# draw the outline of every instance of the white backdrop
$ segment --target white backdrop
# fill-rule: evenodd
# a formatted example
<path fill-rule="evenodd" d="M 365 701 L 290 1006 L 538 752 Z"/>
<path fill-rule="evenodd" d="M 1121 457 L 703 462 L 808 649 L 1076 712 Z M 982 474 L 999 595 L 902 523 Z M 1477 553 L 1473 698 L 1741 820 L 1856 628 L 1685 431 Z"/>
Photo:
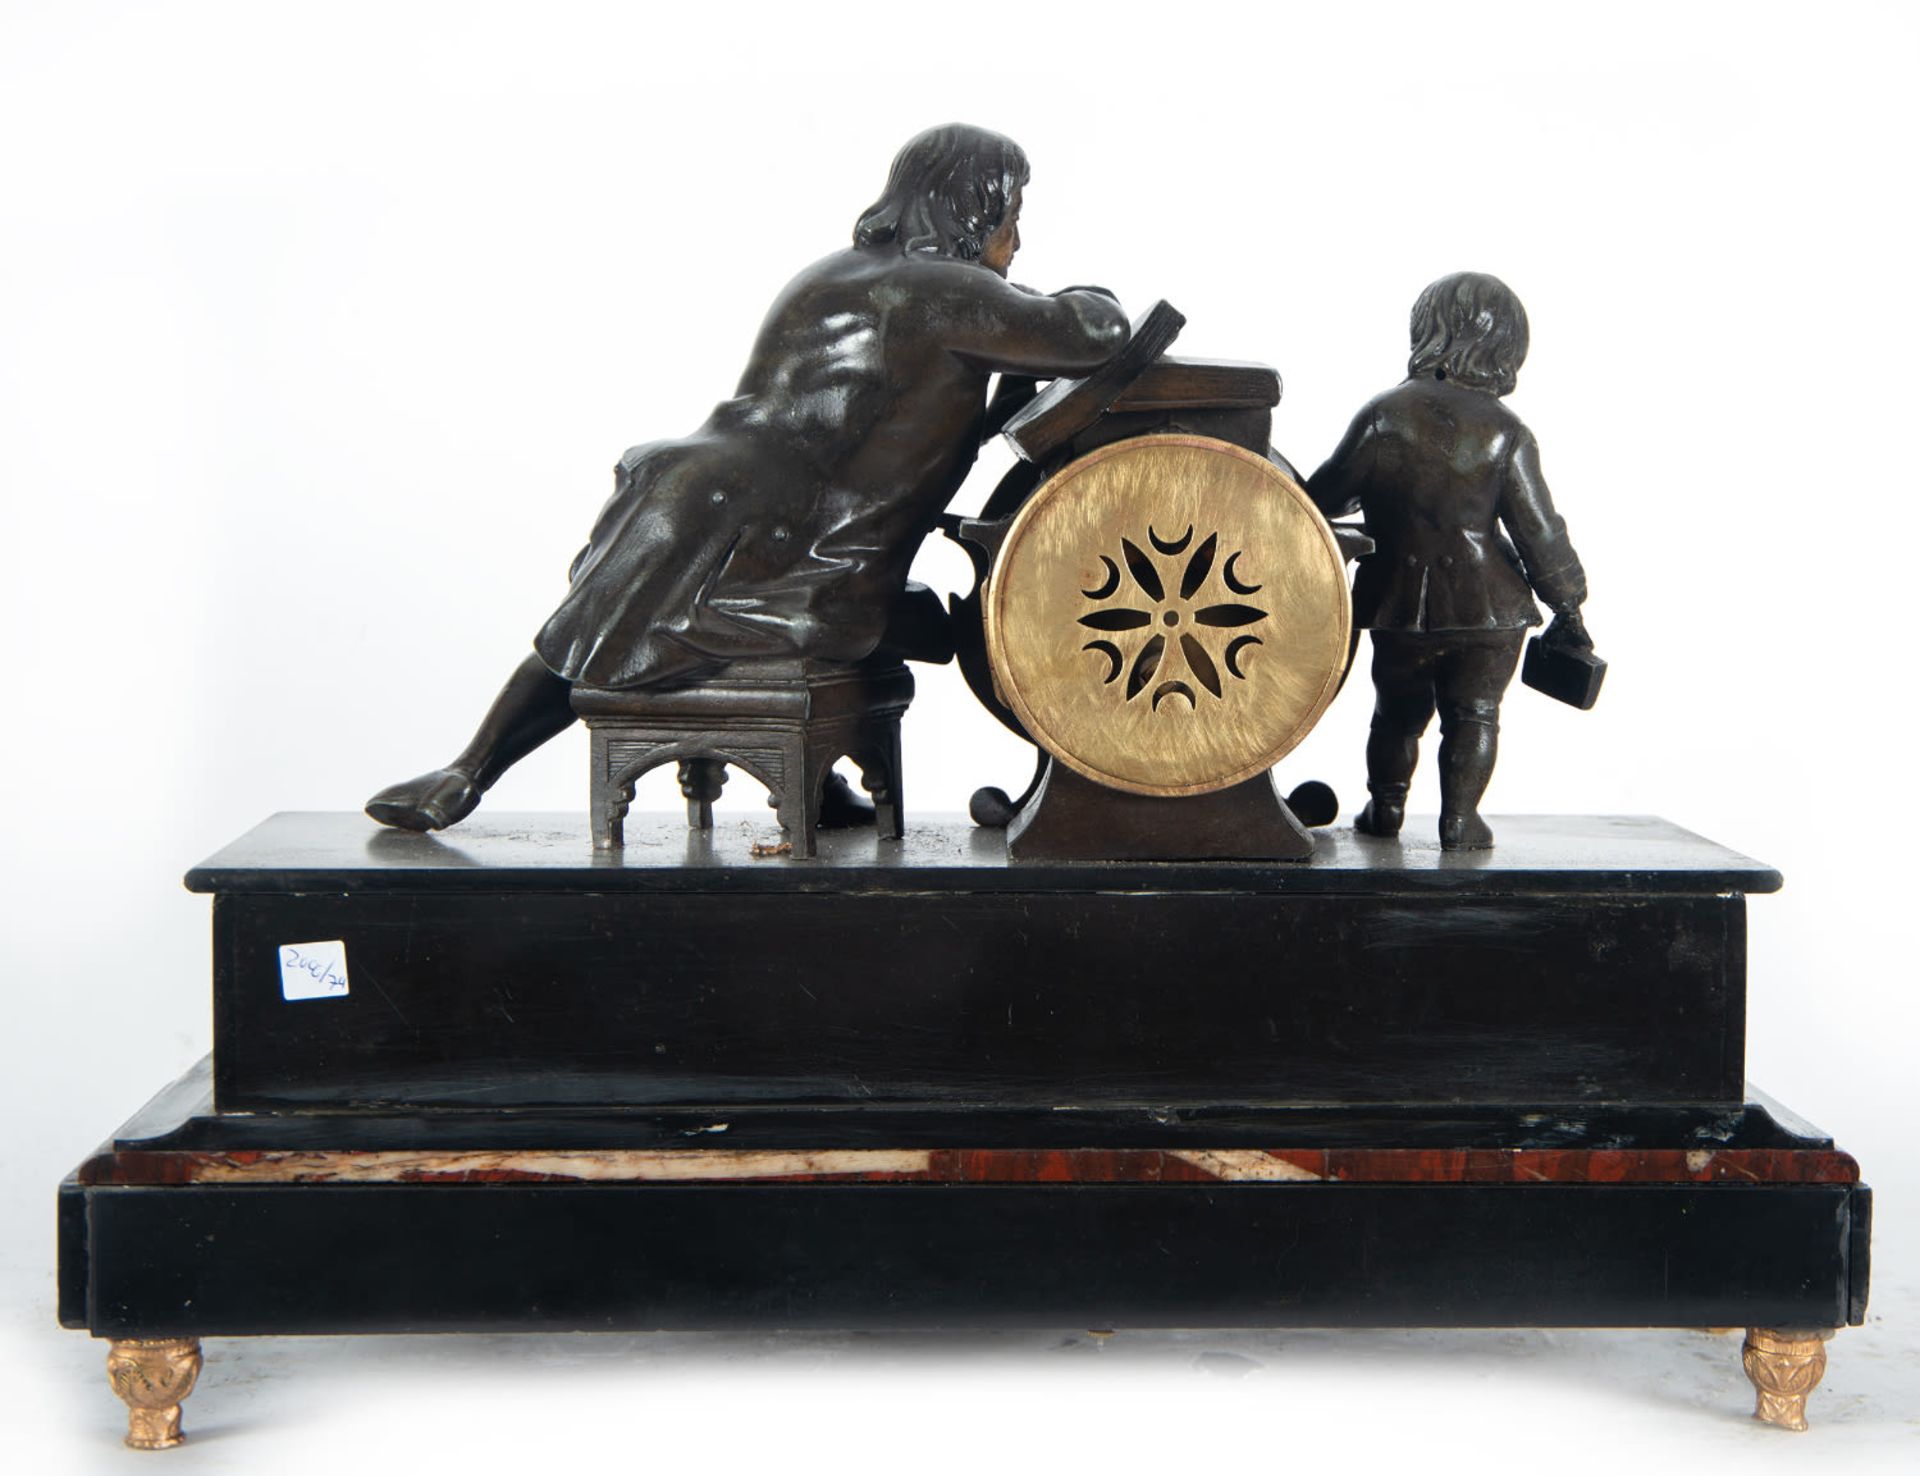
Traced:
<path fill-rule="evenodd" d="M 0 6 L 0 487 L 4 489 L 4 958 L 8 1010 L 0 1164 L 7 1441 L 38 1471 L 120 1470 L 119 1417 L 87 1338 L 52 1329 L 52 1205 L 56 1179 L 208 1042 L 207 903 L 179 889 L 183 869 L 274 809 L 358 807 L 375 787 L 449 758 L 552 604 L 626 445 L 691 429 L 733 386 L 764 305 L 795 268 L 841 245 L 907 135 L 955 116 L 1011 133 L 1034 159 L 1017 281 L 1107 283 L 1136 311 L 1164 294 L 1191 320 L 1178 351 L 1271 361 L 1288 381 L 1275 442 L 1311 470 L 1364 399 L 1399 379 L 1412 296 L 1446 270 L 1495 271 L 1525 299 L 1535 343 L 1515 397 L 1594 582 L 1587 620 L 1612 668 L 1599 708 L 1583 715 L 1515 687 L 1489 812 L 1656 812 L 1781 867 L 1788 890 L 1753 904 L 1749 1074 L 1851 1147 L 1879 1192 L 1874 1325 L 1841 1337 L 1804 1441 L 1748 1427 L 1736 1343 L 1673 1333 L 929 1339 L 480 1339 L 216 1343 L 174 1469 L 397 1470 L 443 1451 L 474 1472 L 548 1461 L 853 1470 L 1274 1465 L 1341 1450 L 1450 1466 L 1556 1441 L 1556 1465 L 1913 1460 L 1920 1413 L 1911 1057 L 1916 1024 L 1907 778 L 1914 708 L 1902 552 L 1916 537 L 1911 417 L 1915 12 L 1895 5 L 1327 6 L 748 7 L 75 4 Z M 1020 784 L 1027 762 L 947 669 L 924 671 L 906 737 L 912 811 L 958 811 L 979 783 Z M 1357 680 L 1283 771 L 1360 798 L 1368 684 Z M 585 747 L 575 732 L 520 767 L 488 801 L 495 809 L 581 808 Z M 951 588 L 962 561 L 945 549 L 922 558 L 921 577 Z M 992 454 L 956 505 L 974 507 L 1006 458 Z M 749 780 L 727 802 L 766 815 Z M 1430 751 L 1414 806 L 1435 805 Z"/>

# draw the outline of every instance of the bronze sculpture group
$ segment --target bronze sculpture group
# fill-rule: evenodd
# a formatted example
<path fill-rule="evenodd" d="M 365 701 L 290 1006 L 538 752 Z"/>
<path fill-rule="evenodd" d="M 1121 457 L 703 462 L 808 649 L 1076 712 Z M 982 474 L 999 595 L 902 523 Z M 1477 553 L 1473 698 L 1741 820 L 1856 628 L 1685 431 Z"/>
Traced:
<path fill-rule="evenodd" d="M 1745 896 L 1778 888 L 1777 872 L 1651 817 L 1525 817 L 1495 852 L 1481 813 L 1510 678 L 1590 708 L 1604 672 L 1581 621 L 1586 575 L 1546 488 L 1533 435 L 1504 405 L 1527 353 L 1527 316 L 1504 283 L 1472 272 L 1438 279 L 1414 303 L 1407 378 L 1366 404 L 1324 466 L 1304 479 L 1271 444 L 1281 378 L 1269 365 L 1169 356 L 1184 319 L 1163 300 L 1130 324 L 1101 288 L 1038 294 L 1009 284 L 1028 163 L 1006 138 L 954 125 L 910 141 L 847 247 L 801 271 L 771 308 L 738 389 L 693 435 L 629 450 L 561 602 L 457 759 L 370 800 L 373 819 L 412 832 L 457 824 L 510 765 L 577 720 L 588 728 L 592 852 L 538 816 L 474 826 L 452 847 L 318 813 L 277 815 L 188 874 L 213 899 L 215 1052 L 127 1123 L 60 1185 L 59 1318 L 112 1340 L 107 1368 L 138 1448 L 175 1446 L 206 1335 L 534 1329 L 1750 1325 L 1743 1358 L 1762 1421 L 1800 1430 L 1832 1329 L 1864 1320 L 1872 1195 L 1852 1158 L 1745 1086 Z M 902 837 L 900 723 L 915 688 L 905 660 L 953 661 L 984 708 L 1036 749 L 1027 792 L 976 791 L 973 830 L 933 824 L 901 847 L 821 843 L 818 831 L 857 824 Z M 1339 693 L 1367 629 L 1376 697 L 1357 841 L 1314 836 L 1341 813 L 1324 783 L 1278 791 L 1273 775 Z M 786 841 L 714 844 L 713 803 L 731 767 L 765 785 Z M 1421 737 L 1437 714 L 1441 857 L 1398 842 Z M 654 823 L 619 857 L 636 779 L 675 763 L 692 834 Z M 975 584 L 943 605 L 907 571 L 936 527 L 966 550 Z M 971 518 L 944 512 L 992 434 L 1018 456 Z M 853 763 L 871 805 L 831 769 Z"/>
<path fill-rule="evenodd" d="M 570 570 L 570 588 L 460 754 L 447 766 L 382 790 L 366 806 L 374 820 L 409 830 L 437 830 L 461 820 L 508 767 L 574 722 L 578 693 L 676 691 L 779 660 L 805 671 L 859 668 L 878 654 L 943 660 L 953 645 L 938 601 L 906 578 L 911 559 L 971 470 L 978 447 L 1035 397 L 1037 383 L 1096 372 L 1128 342 L 1128 322 L 1110 293 L 1082 286 L 1044 295 L 1008 282 L 1029 163 L 1013 141 L 976 127 L 951 125 L 921 133 L 896 156 L 881 198 L 858 218 L 851 245 L 802 270 L 772 304 L 737 390 L 692 436 L 634 447 L 619 462 L 614 491 Z M 1442 845 L 1452 850 L 1492 844 L 1477 808 L 1493 768 L 1499 704 L 1541 597 L 1556 614 L 1546 640 L 1559 647 L 1590 648 L 1579 614 L 1585 578 L 1541 477 L 1533 436 L 1501 403 L 1527 350 L 1527 321 L 1518 301 L 1496 278 L 1464 273 L 1432 284 L 1415 304 L 1408 380 L 1370 403 L 1306 490 L 1329 519 L 1359 510 L 1375 550 L 1361 558 L 1353 590 L 1354 627 L 1371 629 L 1377 705 L 1367 752 L 1370 798 L 1355 827 L 1375 837 L 1398 833 L 1420 736 L 1437 709 L 1441 722 Z M 871 821 L 874 810 L 829 773 L 817 809 L 822 827 Z M 680 769 L 689 800 L 718 792 L 691 758 Z"/>

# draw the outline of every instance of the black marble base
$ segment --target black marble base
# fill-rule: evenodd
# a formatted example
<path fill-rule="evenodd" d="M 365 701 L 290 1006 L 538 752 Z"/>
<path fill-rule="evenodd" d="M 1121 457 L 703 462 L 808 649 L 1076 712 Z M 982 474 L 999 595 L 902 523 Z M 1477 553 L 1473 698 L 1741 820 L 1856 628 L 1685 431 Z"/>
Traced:
<path fill-rule="evenodd" d="M 1484 1108 L 1449 1116 L 1312 1110 L 1039 1114 L 973 1109 L 752 1109 L 721 1122 L 687 1113 L 314 1113 L 226 1117 L 212 1111 L 205 1068 L 164 1093 L 60 1188 L 60 1319 L 107 1337 L 521 1330 L 1295 1326 L 1841 1326 L 1864 1317 L 1871 1198 L 1852 1162 L 1818 1131 L 1761 1099 L 1730 1110 L 1609 1108 L 1575 1119 Z"/>
<path fill-rule="evenodd" d="M 1861 1192 L 1832 1186 L 1733 1189 L 1659 1185 L 1516 1191 L 1504 1187 L 1368 1185 L 1321 1188 L 1119 1186 L 988 1186 L 944 1193 L 890 1186 L 502 1187 L 391 1184 L 257 1189 L 200 1186 L 75 1192 L 72 1234 L 87 1236 L 87 1258 L 69 1279 L 69 1324 L 108 1338 L 449 1331 L 1377 1326 L 1842 1326 L 1848 1322 L 1848 1221 Z"/>
<path fill-rule="evenodd" d="M 1745 894 L 1776 889 L 1776 873 L 1655 819 L 1503 819 L 1497 851 L 1473 855 L 1325 832 L 1308 863 L 1007 864 L 1000 834 L 922 825 L 903 842 L 836 834 L 813 862 L 751 856 L 772 827 L 631 826 L 625 852 L 596 854 L 575 821 L 494 815 L 441 838 L 374 831 L 359 816 L 277 816 L 188 877 L 215 898 L 215 1056 L 159 1096 L 59 1187 L 59 1317 L 115 1340 L 275 1334 L 530 1330 L 1399 1326 L 1725 1326 L 1826 1330 L 1864 1319 L 1872 1196 L 1848 1154 L 1742 1082 Z"/>
<path fill-rule="evenodd" d="M 189 874 L 191 888 L 215 894 L 215 1095 L 224 1111 L 339 1106 L 743 1106 L 845 1102 L 1083 1109 L 1131 1105 L 1704 1103 L 1733 1107 L 1743 1098 L 1745 894 L 1776 889 L 1776 872 L 1656 819 L 1503 817 L 1496 851 L 1445 855 L 1433 845 L 1322 832 L 1307 863 L 1006 863 L 1003 836 L 962 826 L 919 826 L 902 842 L 857 832 L 823 836 L 819 860 L 753 858 L 768 825 L 690 834 L 679 820 L 630 823 L 625 851 L 595 853 L 581 821 L 555 816 L 481 816 L 443 837 L 381 831 L 357 815 L 278 815 Z M 348 987 L 332 998 L 284 998 L 281 949 L 339 943 Z"/>

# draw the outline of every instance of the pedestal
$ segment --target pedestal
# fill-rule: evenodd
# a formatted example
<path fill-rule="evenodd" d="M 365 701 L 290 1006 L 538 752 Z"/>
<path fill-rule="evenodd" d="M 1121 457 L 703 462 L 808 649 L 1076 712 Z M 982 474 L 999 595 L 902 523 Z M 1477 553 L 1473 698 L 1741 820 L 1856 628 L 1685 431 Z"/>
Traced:
<path fill-rule="evenodd" d="M 1027 1106 L 1638 1102 L 1739 1104 L 1743 1094 L 1745 895 L 1777 889 L 1777 872 L 1656 819 L 1503 817 L 1496 851 L 1446 855 L 1433 846 L 1323 831 L 1308 862 L 1008 863 L 1002 834 L 936 822 L 889 843 L 866 832 L 822 833 L 818 859 L 754 857 L 768 826 L 691 832 L 677 819 L 634 820 L 623 852 L 596 852 L 572 817 L 480 816 L 443 837 L 374 829 L 357 815 L 279 815 L 192 871 L 187 885 L 214 896 L 214 1094 L 221 1111 L 362 1107 L 964 1102 Z M 345 987 L 288 1000 L 283 949 L 337 944 Z"/>
<path fill-rule="evenodd" d="M 1762 1417 L 1792 1427 L 1818 1374 L 1807 1342 L 1864 1317 L 1871 1198 L 1850 1156 L 1743 1083 L 1744 895 L 1779 885 L 1771 870 L 1656 820 L 1501 820 L 1501 849 L 1479 856 L 1329 833 L 1305 865 L 1007 865 L 995 833 L 925 826 L 904 842 L 823 836 L 820 860 L 754 859 L 750 828 L 633 827 L 624 853 L 595 852 L 582 823 L 499 816 L 442 838 L 374 832 L 351 816 L 288 816 L 270 822 L 190 874 L 215 900 L 216 1050 L 77 1169 L 60 1190 L 60 1318 L 120 1344 L 260 1334 L 599 1329 L 1389 1326 L 1745 1326 Z"/>

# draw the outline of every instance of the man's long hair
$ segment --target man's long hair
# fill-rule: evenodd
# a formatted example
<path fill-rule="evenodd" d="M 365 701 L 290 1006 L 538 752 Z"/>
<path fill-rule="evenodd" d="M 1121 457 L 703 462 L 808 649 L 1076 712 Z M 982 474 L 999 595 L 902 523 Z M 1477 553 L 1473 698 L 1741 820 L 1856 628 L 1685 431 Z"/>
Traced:
<path fill-rule="evenodd" d="M 854 242 L 862 247 L 890 245 L 903 252 L 924 252 L 973 261 L 983 254 L 987 241 L 1002 222 L 1014 193 L 1028 181 L 1029 161 L 1017 144 L 998 134 L 965 124 L 950 124 L 925 131 L 910 141 L 894 159 L 883 195 L 861 215 L 854 231 Z"/>
<path fill-rule="evenodd" d="M 1408 366 L 1408 378 L 1441 378 L 1503 396 L 1512 391 L 1529 346 L 1528 322 L 1522 303 L 1504 283 L 1491 275 L 1467 272 L 1449 275 L 1425 287 L 1413 307 L 1410 326 L 1412 351 Z"/>

